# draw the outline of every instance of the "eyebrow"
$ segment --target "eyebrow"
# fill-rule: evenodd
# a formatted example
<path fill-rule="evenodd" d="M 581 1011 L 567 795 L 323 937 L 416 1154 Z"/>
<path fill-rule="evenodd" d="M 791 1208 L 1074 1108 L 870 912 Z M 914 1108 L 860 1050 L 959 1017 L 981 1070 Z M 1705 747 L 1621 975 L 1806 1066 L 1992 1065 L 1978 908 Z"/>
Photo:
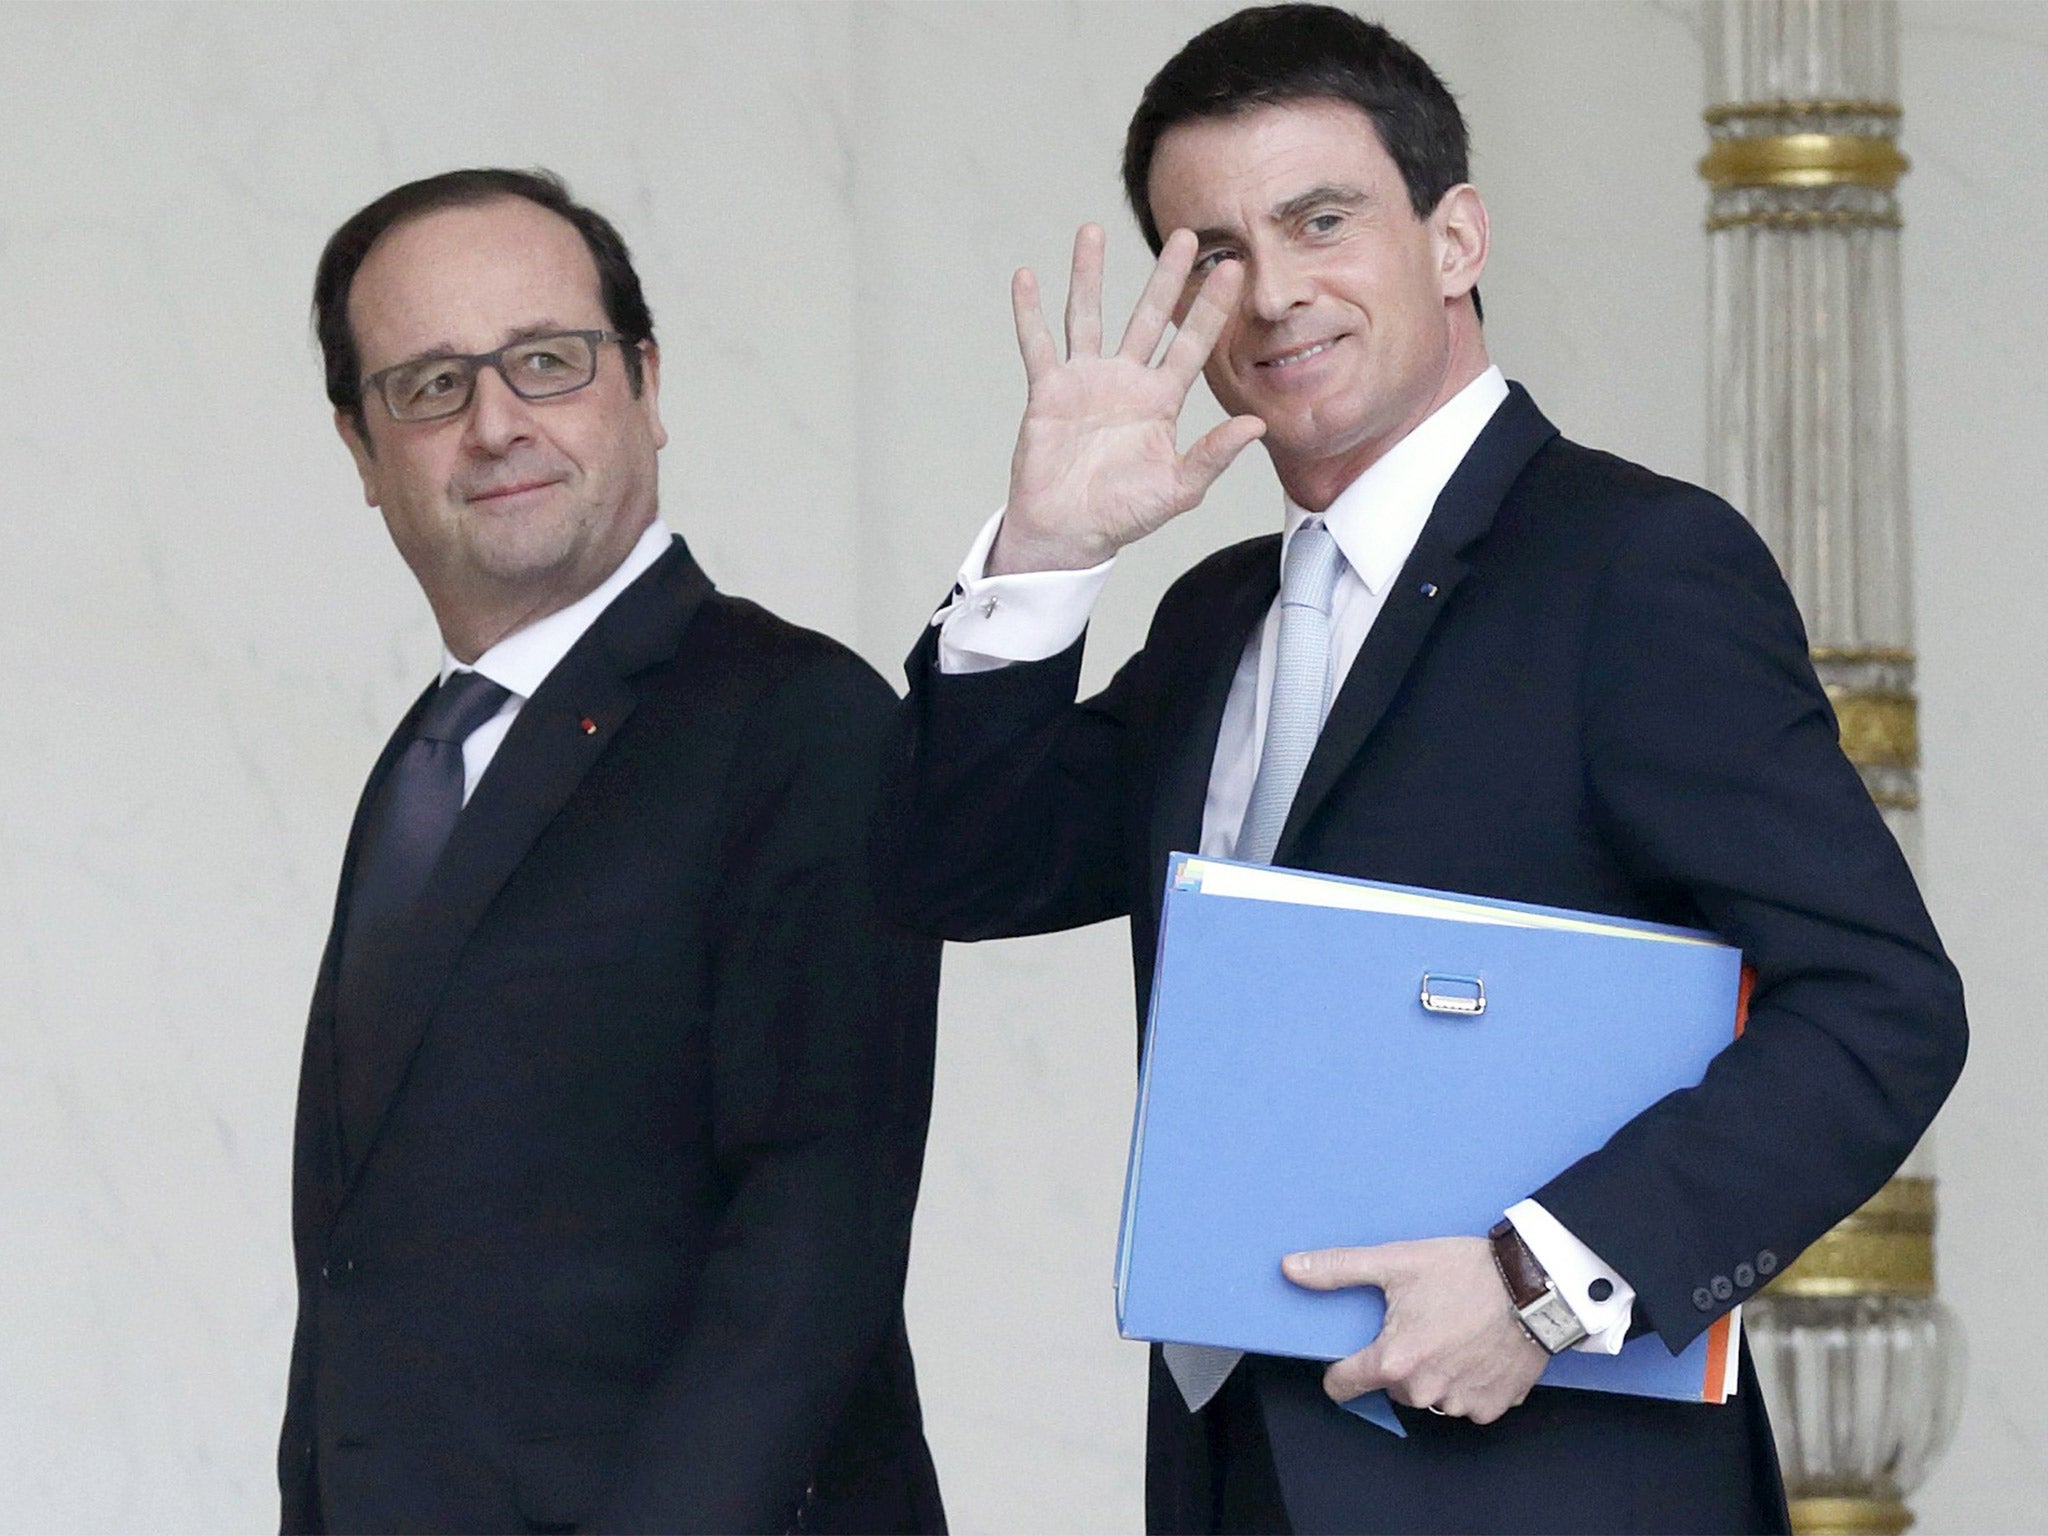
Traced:
<path fill-rule="evenodd" d="M 1322 184 L 1278 205 L 1273 211 L 1274 218 L 1284 221 L 1301 216 L 1314 208 L 1331 205 L 1349 208 L 1355 208 L 1371 202 L 1370 194 L 1361 189 L 1343 184 Z"/>
<path fill-rule="evenodd" d="M 552 319 L 544 319 L 514 329 L 507 334 L 499 347 L 512 345 L 535 337 L 556 334 L 582 328 L 566 326 Z M 397 368 L 449 357 L 468 357 L 478 355 L 463 351 L 451 342 L 442 341 L 387 366 Z"/>

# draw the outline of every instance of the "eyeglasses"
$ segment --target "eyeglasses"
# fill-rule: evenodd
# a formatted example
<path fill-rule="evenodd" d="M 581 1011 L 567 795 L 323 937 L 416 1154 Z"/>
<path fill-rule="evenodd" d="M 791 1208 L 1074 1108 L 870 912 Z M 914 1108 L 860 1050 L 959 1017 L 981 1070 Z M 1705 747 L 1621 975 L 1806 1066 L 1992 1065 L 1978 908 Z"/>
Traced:
<path fill-rule="evenodd" d="M 403 422 L 426 422 L 458 415 L 470 405 L 479 373 L 485 366 L 495 369 L 518 397 L 530 401 L 556 398 L 585 388 L 595 380 L 599 346 L 607 342 L 627 343 L 628 337 L 611 330 L 578 330 L 527 337 L 485 354 L 443 354 L 406 361 L 366 377 L 364 387 L 379 392 L 392 419 Z"/>

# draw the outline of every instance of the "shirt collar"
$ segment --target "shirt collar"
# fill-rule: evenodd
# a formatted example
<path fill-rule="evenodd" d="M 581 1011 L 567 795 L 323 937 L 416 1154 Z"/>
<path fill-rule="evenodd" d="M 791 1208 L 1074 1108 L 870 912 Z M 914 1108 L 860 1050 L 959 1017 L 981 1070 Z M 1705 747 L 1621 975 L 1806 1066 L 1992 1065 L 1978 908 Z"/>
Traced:
<path fill-rule="evenodd" d="M 1351 482 L 1324 511 L 1323 518 L 1347 563 L 1374 595 L 1381 595 L 1407 561 L 1445 485 L 1509 392 L 1499 367 L 1489 366 Z M 1309 513 L 1288 499 L 1285 505 L 1282 569 L 1286 545 Z"/>
<path fill-rule="evenodd" d="M 485 652 L 468 668 L 444 648 L 441 669 L 442 681 L 458 670 L 475 670 L 522 699 L 528 699 L 617 596 L 661 557 L 674 537 L 658 519 L 644 531 L 617 568 L 604 581 L 578 601 L 514 631 Z"/>

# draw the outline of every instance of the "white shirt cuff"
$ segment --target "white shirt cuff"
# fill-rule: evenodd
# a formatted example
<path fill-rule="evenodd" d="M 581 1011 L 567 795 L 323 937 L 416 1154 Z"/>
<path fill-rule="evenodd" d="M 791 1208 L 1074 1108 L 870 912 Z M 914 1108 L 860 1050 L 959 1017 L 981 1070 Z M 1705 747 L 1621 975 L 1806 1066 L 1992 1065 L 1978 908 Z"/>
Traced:
<path fill-rule="evenodd" d="M 939 631 L 937 663 L 942 674 L 964 674 L 992 670 L 1014 663 L 1044 660 L 1068 649 L 1083 633 L 1115 558 L 1092 568 L 986 576 L 987 559 L 1002 522 L 1001 509 L 983 527 L 962 563 L 953 593 L 930 621 Z"/>
<path fill-rule="evenodd" d="M 1526 1198 L 1504 1212 L 1589 1335 L 1573 1348 L 1587 1353 L 1616 1354 L 1622 1349 L 1633 1316 L 1634 1288 L 1536 1201 Z M 1605 1281 L 1609 1290 L 1604 1300 L 1595 1301 L 1591 1293 L 1596 1281 Z"/>

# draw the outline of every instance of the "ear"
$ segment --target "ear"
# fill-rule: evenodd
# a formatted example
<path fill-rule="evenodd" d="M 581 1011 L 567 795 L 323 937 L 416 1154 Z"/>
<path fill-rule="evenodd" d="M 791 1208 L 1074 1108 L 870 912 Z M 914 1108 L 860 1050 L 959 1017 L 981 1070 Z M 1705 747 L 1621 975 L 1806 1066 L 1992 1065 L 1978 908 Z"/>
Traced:
<path fill-rule="evenodd" d="M 657 344 L 650 340 L 640 344 L 642 385 L 641 392 L 641 404 L 647 415 L 656 450 L 666 447 L 668 439 L 659 412 L 660 352 Z"/>
<path fill-rule="evenodd" d="M 1448 302 L 1463 298 L 1477 286 L 1487 258 L 1489 247 L 1488 213 L 1475 187 L 1461 183 L 1446 192 L 1429 218 L 1439 266 L 1442 295 Z"/>
<path fill-rule="evenodd" d="M 334 414 L 336 429 L 353 458 L 362 483 L 366 505 L 375 508 L 381 505 L 378 487 L 378 466 L 373 447 L 358 430 L 352 414 L 338 408 Z"/>

